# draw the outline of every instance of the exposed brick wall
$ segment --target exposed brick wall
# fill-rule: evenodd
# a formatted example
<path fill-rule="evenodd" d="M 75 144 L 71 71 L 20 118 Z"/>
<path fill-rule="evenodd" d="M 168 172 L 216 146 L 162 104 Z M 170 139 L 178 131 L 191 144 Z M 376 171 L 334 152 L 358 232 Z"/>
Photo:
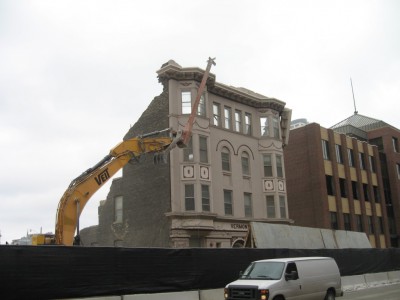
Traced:
<path fill-rule="evenodd" d="M 123 176 L 113 181 L 106 201 L 99 209 L 98 245 L 103 246 L 148 247 L 169 247 L 169 239 L 170 225 L 165 213 L 170 211 L 170 180 L 169 163 L 154 165 L 153 160 L 153 155 L 147 155 L 140 158 L 140 161 L 127 164 L 123 169 Z M 143 134 L 168 128 L 168 92 L 165 88 L 160 95 L 155 97 L 136 123 L 125 135 L 124 140 Z M 114 200 L 115 196 L 123 196 L 123 223 L 114 224 Z"/>

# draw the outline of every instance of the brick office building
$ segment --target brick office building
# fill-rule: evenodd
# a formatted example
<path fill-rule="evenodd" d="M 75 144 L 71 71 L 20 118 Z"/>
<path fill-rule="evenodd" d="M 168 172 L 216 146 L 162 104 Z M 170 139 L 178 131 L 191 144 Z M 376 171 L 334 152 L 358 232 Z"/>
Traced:
<path fill-rule="evenodd" d="M 355 114 L 355 116 L 345 120 L 330 129 L 323 128 L 318 124 L 312 123 L 300 128 L 295 129 L 290 132 L 291 140 L 284 152 L 287 184 L 289 213 L 296 225 L 323 228 L 346 230 L 365 232 L 373 246 L 383 248 L 396 245 L 393 236 L 393 228 L 389 225 L 391 216 L 387 209 L 388 205 L 392 205 L 394 193 L 399 191 L 392 188 L 392 201 L 387 203 L 387 176 L 383 170 L 389 168 L 395 177 L 397 171 L 389 160 L 383 161 L 381 147 L 373 144 L 377 144 L 376 138 L 388 147 L 389 140 L 399 130 L 393 129 L 382 129 L 388 125 L 376 120 Z M 391 132 L 385 137 L 381 134 L 387 130 Z M 360 126 L 368 122 L 368 128 Z M 366 130 L 375 129 L 367 134 Z"/>
<path fill-rule="evenodd" d="M 123 167 L 123 177 L 113 180 L 107 199 L 99 206 L 99 225 L 82 230 L 81 235 L 85 245 L 164 247 L 239 247 L 243 245 L 250 221 L 284 223 L 290 223 L 287 204 L 283 149 L 288 139 L 291 110 L 286 108 L 284 102 L 258 94 L 246 89 L 229 86 L 216 82 L 215 75 L 210 74 L 205 91 L 200 102 L 191 141 L 187 148 L 171 150 L 168 164 L 154 165 L 151 156 Z M 134 126 L 129 131 L 123 139 L 166 128 L 182 129 L 188 119 L 195 96 L 204 71 L 198 68 L 183 68 L 173 61 L 169 61 L 157 72 L 164 89 L 161 95 L 155 98 Z"/>

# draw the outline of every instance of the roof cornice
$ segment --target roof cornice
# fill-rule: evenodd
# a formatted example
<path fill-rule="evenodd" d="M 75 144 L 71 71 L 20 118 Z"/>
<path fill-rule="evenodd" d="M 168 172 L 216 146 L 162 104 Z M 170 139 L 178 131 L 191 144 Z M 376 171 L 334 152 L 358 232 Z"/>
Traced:
<path fill-rule="evenodd" d="M 236 102 L 245 104 L 255 108 L 264 109 L 272 109 L 282 113 L 286 103 L 275 98 L 267 97 L 244 88 L 239 88 L 216 82 L 216 78 L 215 74 L 210 73 L 206 83 L 208 92 L 232 100 Z M 170 79 L 179 81 L 190 80 L 201 82 L 205 70 L 195 67 L 183 68 L 178 64 L 172 60 L 162 66 L 157 72 L 159 81 L 165 86 Z"/>

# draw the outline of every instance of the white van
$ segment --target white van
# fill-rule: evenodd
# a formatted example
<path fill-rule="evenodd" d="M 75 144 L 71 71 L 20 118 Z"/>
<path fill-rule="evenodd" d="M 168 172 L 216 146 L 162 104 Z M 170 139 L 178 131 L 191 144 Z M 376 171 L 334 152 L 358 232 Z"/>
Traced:
<path fill-rule="evenodd" d="M 341 279 L 339 269 L 334 259 L 327 257 L 304 257 L 300 258 L 291 258 L 260 260 L 251 263 L 244 272 L 240 272 L 240 279 L 226 285 L 224 292 L 225 300 L 279 300 L 302 299 L 310 300 L 315 299 L 324 300 L 332 300 L 343 295 L 341 284 Z"/>

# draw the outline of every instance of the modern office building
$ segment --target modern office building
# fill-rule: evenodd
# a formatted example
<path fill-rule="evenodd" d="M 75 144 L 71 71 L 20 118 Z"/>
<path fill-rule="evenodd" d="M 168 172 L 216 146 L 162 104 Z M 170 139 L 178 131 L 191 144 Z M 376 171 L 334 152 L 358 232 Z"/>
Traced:
<path fill-rule="evenodd" d="M 81 231 L 82 241 L 87 245 L 165 247 L 242 247 L 251 221 L 291 224 L 288 212 L 283 147 L 288 143 L 291 112 L 282 101 L 264 96 L 244 88 L 238 88 L 218 83 L 214 74 L 210 74 L 200 102 L 189 145 L 184 149 L 176 148 L 170 151 L 168 163 L 154 165 L 152 157 L 144 157 L 123 167 L 123 177 L 113 180 L 107 199 L 99 206 L 99 225 Z M 155 98 L 134 126 L 129 130 L 124 139 L 166 128 L 181 130 L 187 122 L 204 70 L 197 68 L 183 68 L 172 60 L 157 70 L 158 78 L 163 86 L 163 93 Z"/>
<path fill-rule="evenodd" d="M 380 121 L 379 127 L 376 120 L 355 114 L 355 115 L 334 126 L 330 129 L 323 128 L 319 124 L 313 123 L 291 130 L 290 135 L 290 143 L 284 150 L 289 213 L 296 225 L 321 228 L 365 232 L 369 238 L 371 245 L 378 248 L 384 248 L 396 245 L 395 228 L 389 224 L 397 222 L 396 209 L 393 199 L 398 199 L 398 184 L 397 170 L 399 162 L 396 153 L 388 154 L 388 146 L 393 148 L 394 138 L 399 138 L 399 131 Z M 393 176 L 397 179 L 394 183 L 390 180 Z M 391 169 L 389 176 L 384 170 Z M 367 128 L 359 124 L 368 123 Z"/>

